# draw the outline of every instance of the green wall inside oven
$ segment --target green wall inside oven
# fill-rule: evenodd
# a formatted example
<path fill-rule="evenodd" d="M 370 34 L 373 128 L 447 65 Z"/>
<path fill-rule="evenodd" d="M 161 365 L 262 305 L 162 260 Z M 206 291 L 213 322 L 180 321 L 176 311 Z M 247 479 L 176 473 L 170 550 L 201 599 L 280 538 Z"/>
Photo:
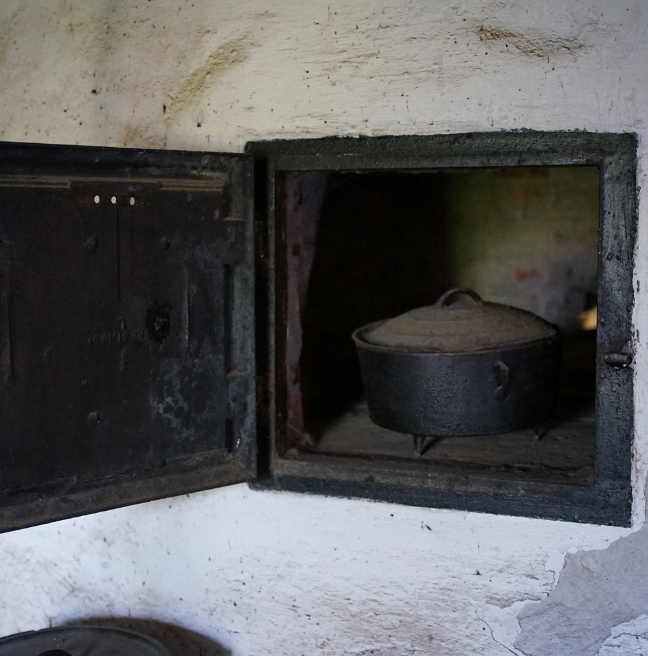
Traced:
<path fill-rule="evenodd" d="M 486 299 L 525 308 L 538 314 L 568 330 L 579 327 L 579 313 L 596 304 L 598 244 L 599 172 L 596 166 L 555 166 L 496 169 L 463 170 L 446 173 L 446 208 L 448 219 L 449 259 L 454 285 L 474 288 Z"/>

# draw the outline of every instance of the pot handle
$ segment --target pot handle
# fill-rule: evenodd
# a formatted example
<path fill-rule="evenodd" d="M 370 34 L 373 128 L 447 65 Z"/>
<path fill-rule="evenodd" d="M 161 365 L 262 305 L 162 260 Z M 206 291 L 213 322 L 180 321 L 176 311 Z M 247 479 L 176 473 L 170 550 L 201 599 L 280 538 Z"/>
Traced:
<path fill-rule="evenodd" d="M 455 288 L 444 293 L 435 304 L 435 307 L 444 308 L 448 307 L 450 305 L 449 301 L 455 296 L 461 294 L 465 294 L 469 296 L 479 305 L 483 305 L 484 303 L 483 299 L 473 290 L 468 288 L 461 289 Z"/>
<path fill-rule="evenodd" d="M 499 360 L 495 363 L 494 368 L 497 387 L 494 392 L 494 397 L 497 399 L 502 400 L 506 398 L 511 386 L 511 370 L 505 363 Z"/>

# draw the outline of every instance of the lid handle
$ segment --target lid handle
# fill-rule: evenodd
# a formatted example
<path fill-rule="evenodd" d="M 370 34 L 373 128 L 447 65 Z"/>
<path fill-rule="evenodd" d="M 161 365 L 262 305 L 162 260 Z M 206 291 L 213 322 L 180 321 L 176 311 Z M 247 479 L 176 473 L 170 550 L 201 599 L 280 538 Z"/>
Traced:
<path fill-rule="evenodd" d="M 444 293 L 435 304 L 435 307 L 445 308 L 451 305 L 451 299 L 456 296 L 462 294 L 470 296 L 476 304 L 483 305 L 484 303 L 483 299 L 473 290 L 468 288 L 461 289 L 455 288 Z"/>

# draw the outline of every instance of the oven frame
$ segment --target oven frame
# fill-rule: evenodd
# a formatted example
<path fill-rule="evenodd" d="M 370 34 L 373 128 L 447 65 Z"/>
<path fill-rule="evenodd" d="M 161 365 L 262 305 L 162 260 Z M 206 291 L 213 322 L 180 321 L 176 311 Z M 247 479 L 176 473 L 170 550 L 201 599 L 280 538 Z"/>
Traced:
<path fill-rule="evenodd" d="M 255 155 L 257 260 L 257 371 L 259 383 L 259 477 L 254 486 L 338 496 L 364 498 L 401 504 L 621 526 L 630 526 L 632 502 L 632 450 L 634 437 L 633 346 L 634 264 L 637 218 L 637 135 L 627 133 L 546 132 L 521 131 L 435 135 L 284 140 L 247 143 L 246 152 Z M 281 457 L 278 448 L 278 358 L 277 340 L 282 321 L 277 301 L 281 277 L 276 256 L 279 236 L 275 204 L 276 182 L 278 173 L 308 171 L 432 171 L 440 169 L 551 166 L 597 166 L 600 174 L 597 363 L 595 480 L 592 486 L 504 480 L 463 474 L 433 474 L 400 464 L 378 463 L 368 458 L 335 457 L 303 454 L 298 457 Z"/>

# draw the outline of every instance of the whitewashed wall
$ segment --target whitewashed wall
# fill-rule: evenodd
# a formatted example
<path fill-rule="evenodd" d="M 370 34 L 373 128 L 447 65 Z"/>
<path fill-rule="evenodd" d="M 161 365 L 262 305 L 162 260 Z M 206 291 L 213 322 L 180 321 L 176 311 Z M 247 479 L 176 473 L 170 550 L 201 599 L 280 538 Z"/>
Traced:
<path fill-rule="evenodd" d="M 648 7 L 642 0 L 517 2 L 474 0 L 453 4 L 436 0 L 384 1 L 220 0 L 4 0 L 0 5 L 0 139 L 80 144 L 240 151 L 250 139 L 335 135 L 420 134 L 520 128 L 637 132 L 640 138 L 640 224 L 636 278 L 648 289 L 646 141 L 648 110 Z M 191 654 L 278 655 L 523 654 L 512 645 L 521 629 L 516 616 L 524 605 L 545 598 L 555 583 L 566 553 L 606 547 L 630 530 L 395 506 L 360 501 L 259 492 L 240 486 L 142 505 L 0 536 L 0 635 L 94 618 L 127 618 Z M 605 552 L 572 556 L 569 567 L 582 569 L 575 594 L 565 574 L 555 596 L 583 602 L 596 596 L 602 573 L 613 582 L 600 615 L 601 637 L 557 644 L 550 625 L 535 624 L 518 639 L 525 654 L 646 654 L 648 601 L 636 592 L 636 604 L 613 602 L 622 587 L 648 588 L 635 546 L 648 542 L 641 530 Z M 638 294 L 635 321 L 640 333 L 636 367 L 635 530 L 643 523 L 648 450 L 647 302 Z M 614 587 L 615 576 L 635 565 L 634 579 Z M 576 612 L 567 634 L 584 630 Z M 168 631 L 167 623 L 187 632 Z"/>

